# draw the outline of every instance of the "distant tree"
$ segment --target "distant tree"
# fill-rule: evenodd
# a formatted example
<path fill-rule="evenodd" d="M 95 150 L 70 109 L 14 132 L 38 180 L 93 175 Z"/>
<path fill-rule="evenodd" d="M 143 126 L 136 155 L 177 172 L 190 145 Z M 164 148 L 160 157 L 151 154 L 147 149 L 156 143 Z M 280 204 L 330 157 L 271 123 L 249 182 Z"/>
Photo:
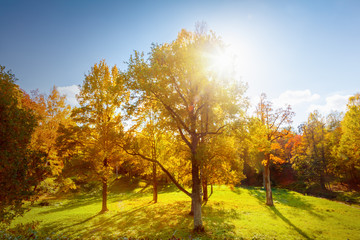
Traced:
<path fill-rule="evenodd" d="M 120 108 L 126 99 L 124 84 L 124 79 L 115 65 L 110 71 L 104 59 L 97 64 L 94 65 L 88 75 L 86 75 L 77 97 L 80 107 L 73 108 L 72 116 L 77 125 L 73 131 L 77 134 L 77 138 L 72 140 L 80 151 L 78 153 L 83 160 L 90 166 L 97 179 L 102 182 L 102 212 L 108 211 L 107 204 L 108 180 L 112 172 L 112 165 L 118 158 L 119 150 L 116 143 L 117 138 L 121 137 L 123 129 L 123 118 L 121 114 Z"/>
<path fill-rule="evenodd" d="M 255 137 L 258 133 L 261 128 L 259 128 L 259 120 L 255 117 L 248 116 L 242 119 L 238 119 L 232 126 L 232 134 L 236 139 L 238 151 L 240 158 L 244 165 L 243 168 L 243 172 L 246 178 L 246 179 L 243 183 L 251 185 L 255 185 L 259 182 L 258 175 L 263 171 L 263 167 L 261 163 L 264 158 L 264 154 L 260 150 L 258 146 L 258 141 L 259 139 Z"/>
<path fill-rule="evenodd" d="M 293 168 L 296 170 L 303 180 L 309 183 L 315 183 L 319 184 L 322 189 L 326 191 L 326 185 L 329 174 L 329 168 L 331 160 L 331 149 L 327 138 L 328 130 L 326 127 L 325 119 L 320 115 L 318 111 L 314 111 L 314 112 L 310 114 L 306 123 L 302 125 L 302 135 L 301 142 L 296 146 L 294 150 L 294 154 L 292 158 Z"/>
<path fill-rule="evenodd" d="M 23 204 L 25 200 L 32 200 L 36 195 L 36 187 L 44 178 L 48 170 L 45 166 L 46 157 L 44 152 L 32 150 L 29 146 L 33 132 L 37 125 L 37 117 L 33 110 L 27 106 L 34 104 L 26 93 L 21 90 L 15 83 L 16 77 L 9 71 L 5 71 L 5 66 L 0 66 L 0 161 L 0 223 L 9 223 L 15 217 L 22 214 L 25 210 Z"/>
<path fill-rule="evenodd" d="M 351 97 L 350 96 L 347 106 L 347 111 L 341 123 L 342 134 L 337 151 L 340 164 L 341 168 L 341 174 L 343 179 L 347 179 L 353 185 L 359 187 L 360 183 L 360 94 L 358 93 Z"/>
<path fill-rule="evenodd" d="M 129 62 L 129 71 L 134 89 L 138 90 L 137 95 L 153 97 L 161 109 L 161 118 L 166 119 L 167 123 L 173 134 L 179 135 L 188 148 L 192 172 L 192 193 L 182 191 L 192 198 L 192 202 L 194 217 L 194 231 L 204 231 L 201 213 L 201 184 L 200 171 L 202 158 L 199 154 L 199 146 L 202 138 L 211 135 L 221 134 L 223 130 L 242 110 L 242 98 L 245 88 L 241 83 L 233 82 L 229 79 L 223 82 L 219 81 L 219 77 L 209 69 L 209 61 L 207 57 L 216 50 L 225 47 L 215 34 L 194 33 L 182 30 L 175 41 L 169 44 L 153 45 L 148 59 L 144 59 L 144 55 L 136 52 Z M 206 125 L 200 124 L 202 118 Z"/>
<path fill-rule="evenodd" d="M 87 141 L 88 133 L 82 126 L 78 126 L 76 122 L 70 120 L 69 124 L 65 125 L 60 124 L 58 130 L 58 136 L 56 140 L 56 145 L 57 155 L 61 160 L 63 164 L 63 167 L 60 175 L 58 176 L 60 185 L 58 191 L 62 191 L 77 187 L 74 183 L 72 179 L 75 177 L 78 183 L 82 182 L 97 181 L 100 179 L 94 172 L 94 168 L 92 162 L 87 160 L 84 156 L 88 156 L 82 151 Z"/>
<path fill-rule="evenodd" d="M 331 112 L 326 118 L 326 130 L 327 128 L 326 138 L 329 154 L 328 178 L 328 182 L 334 182 L 339 183 L 345 180 L 343 171 L 344 167 L 340 158 L 338 154 L 339 147 L 342 134 L 341 122 L 344 116 L 342 112 Z M 328 187 L 331 187 L 330 183 Z"/>
<path fill-rule="evenodd" d="M 153 200 L 155 204 L 158 199 L 158 188 L 157 184 L 158 182 L 157 178 L 158 166 L 164 174 L 183 192 L 187 192 L 184 186 L 187 182 L 183 177 L 183 173 L 184 169 L 189 169 L 185 161 L 185 164 L 179 164 L 182 160 L 183 156 L 180 156 L 182 146 L 178 139 L 153 125 L 147 124 L 140 132 L 136 131 L 128 131 L 126 134 L 126 140 L 121 143 L 121 146 L 126 153 L 137 158 L 138 162 L 137 164 L 141 166 L 143 173 L 151 172 L 153 189 Z"/>
<path fill-rule="evenodd" d="M 281 158 L 278 151 L 282 151 L 277 141 L 280 137 L 281 138 L 285 136 L 290 132 L 282 129 L 291 123 L 294 112 L 292 112 L 290 106 L 284 109 L 280 108 L 275 111 L 272 107 L 272 103 L 266 99 L 266 95 L 263 93 L 260 98 L 260 101 L 256 109 L 256 113 L 258 120 L 253 122 L 253 128 L 255 132 L 252 138 L 255 144 L 259 151 L 264 154 L 264 160 L 261 162 L 264 167 L 264 171 L 263 173 L 266 191 L 266 205 L 273 206 L 272 192 L 271 188 L 270 173 L 270 165 L 273 163 L 281 163 L 285 160 Z"/>
<path fill-rule="evenodd" d="M 45 152 L 47 160 L 46 164 L 50 169 L 49 177 L 55 177 L 59 180 L 61 180 L 61 185 L 63 185 L 65 179 L 61 179 L 61 172 L 64 166 L 63 159 L 58 156 L 58 150 L 56 146 L 56 141 L 59 135 L 59 125 L 65 126 L 69 125 L 71 120 L 70 115 L 71 107 L 65 103 L 66 96 L 61 96 L 56 87 L 54 86 L 51 91 L 50 95 L 46 96 L 37 92 L 38 91 L 33 92 L 31 99 L 35 102 L 37 107 L 34 109 L 39 119 L 39 125 L 36 127 L 32 136 L 31 144 L 31 148 L 38 151 Z M 71 179 L 66 179 L 66 182 L 71 183 Z M 67 187 L 74 187 L 74 183 Z"/>
<path fill-rule="evenodd" d="M 232 133 L 228 131 L 220 135 L 208 138 L 206 142 L 201 142 L 199 148 L 200 157 L 202 155 L 201 175 L 203 194 L 203 202 L 207 202 L 210 196 L 209 197 L 207 186 L 211 185 L 211 195 L 213 192 L 212 185 L 217 184 L 224 184 L 232 186 L 232 187 L 243 180 L 245 176 L 243 174 L 243 160 L 240 155 L 241 155 L 238 148 L 236 139 Z"/>

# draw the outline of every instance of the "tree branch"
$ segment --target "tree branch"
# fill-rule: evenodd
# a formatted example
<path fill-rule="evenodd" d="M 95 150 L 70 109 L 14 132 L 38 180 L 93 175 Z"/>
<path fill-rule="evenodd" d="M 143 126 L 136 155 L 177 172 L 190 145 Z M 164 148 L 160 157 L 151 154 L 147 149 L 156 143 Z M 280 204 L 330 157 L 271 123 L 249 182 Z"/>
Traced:
<path fill-rule="evenodd" d="M 185 98 L 181 92 L 179 87 L 177 83 L 176 82 L 175 77 L 172 76 L 172 79 L 175 85 L 175 89 L 176 91 L 184 102 L 187 109 L 189 108 L 188 102 L 187 102 Z"/>
<path fill-rule="evenodd" d="M 201 105 L 195 112 L 195 116 L 197 116 L 199 110 L 201 110 L 206 104 L 205 103 Z"/>
<path fill-rule="evenodd" d="M 191 132 L 187 125 L 185 123 L 175 111 L 160 98 L 155 92 L 151 91 L 158 100 L 162 103 L 165 108 L 170 114 L 174 120 L 180 124 L 190 135 L 191 133 Z"/>
<path fill-rule="evenodd" d="M 178 127 L 178 129 L 180 133 L 181 137 L 188 146 L 191 150 L 192 148 L 192 146 L 190 142 L 183 133 L 180 127 Z"/>
<path fill-rule="evenodd" d="M 214 132 L 209 132 L 207 131 L 203 133 L 199 133 L 199 136 L 202 137 L 207 136 L 205 135 L 211 134 L 212 135 L 219 134 L 220 131 L 228 125 L 224 125 L 220 127 Z"/>
<path fill-rule="evenodd" d="M 178 188 L 180 190 L 190 197 L 191 199 L 192 195 L 191 193 L 190 193 L 179 184 L 176 180 L 165 168 L 159 161 L 152 159 L 144 155 L 139 153 L 129 152 L 125 147 L 121 146 L 120 147 L 128 154 L 134 156 L 138 156 L 147 161 L 152 162 L 158 164 L 160 168 L 161 168 L 163 172 L 165 172 L 170 179 Z"/>

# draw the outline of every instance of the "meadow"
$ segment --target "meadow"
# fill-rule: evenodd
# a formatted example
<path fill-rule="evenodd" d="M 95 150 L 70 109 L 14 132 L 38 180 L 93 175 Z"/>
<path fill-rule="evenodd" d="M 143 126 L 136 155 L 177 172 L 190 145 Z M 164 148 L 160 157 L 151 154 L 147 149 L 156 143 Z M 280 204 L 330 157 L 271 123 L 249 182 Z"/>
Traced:
<path fill-rule="evenodd" d="M 110 188 L 111 192 L 108 199 L 109 213 L 99 214 L 101 207 L 101 197 L 99 192 L 73 195 L 66 195 L 54 198 L 44 199 L 32 206 L 30 211 L 13 221 L 12 226 L 34 222 L 38 222 L 36 235 L 49 236 L 53 239 L 127 239 L 131 238 L 140 239 L 168 239 L 174 237 L 184 239 L 360 239 L 360 207 L 330 200 L 304 195 L 284 189 L 274 189 L 273 194 L 275 206 L 269 207 L 265 205 L 265 191 L 260 188 L 252 187 L 242 187 L 230 188 L 226 186 L 215 186 L 213 194 L 202 210 L 204 224 L 206 232 L 202 234 L 192 234 L 193 220 L 189 215 L 190 207 L 190 198 L 170 185 L 162 187 L 156 204 L 152 203 L 152 192 L 151 187 L 142 182 L 134 183 L 127 183 L 116 179 Z"/>

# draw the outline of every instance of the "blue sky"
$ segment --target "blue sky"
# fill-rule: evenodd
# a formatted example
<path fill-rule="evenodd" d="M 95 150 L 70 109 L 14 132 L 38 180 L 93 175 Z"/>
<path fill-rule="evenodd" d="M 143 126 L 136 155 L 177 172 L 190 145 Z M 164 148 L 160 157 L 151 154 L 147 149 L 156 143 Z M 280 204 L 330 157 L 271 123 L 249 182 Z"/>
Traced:
<path fill-rule="evenodd" d="M 262 92 L 266 93 L 276 106 L 282 106 L 286 103 L 291 104 L 296 114 L 294 125 L 306 120 L 309 111 L 317 109 L 325 115 L 332 110 L 344 110 L 348 97 L 360 91 L 360 1 L 234 1 L 105 1 L 65 1 L 30 1 L 0 0 L 0 63 L 13 71 L 19 80 L 17 83 L 26 91 L 37 89 L 47 94 L 54 84 L 63 92 L 72 96 L 76 85 L 82 84 L 85 75 L 93 64 L 104 58 L 110 66 L 116 64 L 123 70 L 126 66 L 123 62 L 128 60 L 133 49 L 148 52 L 152 43 L 161 43 L 173 41 L 182 28 L 193 30 L 196 22 L 203 21 L 229 45 L 229 49 L 237 55 L 239 76 L 250 85 L 247 94 L 254 103 Z"/>

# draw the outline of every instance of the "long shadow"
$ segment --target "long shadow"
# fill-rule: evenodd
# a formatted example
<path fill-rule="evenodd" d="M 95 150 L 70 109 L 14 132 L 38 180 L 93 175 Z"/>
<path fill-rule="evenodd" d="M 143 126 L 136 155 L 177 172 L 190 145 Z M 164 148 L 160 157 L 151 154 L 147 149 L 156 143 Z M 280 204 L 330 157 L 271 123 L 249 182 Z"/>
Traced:
<path fill-rule="evenodd" d="M 230 239 L 234 238 L 235 227 L 229 220 L 240 218 L 240 215 L 234 210 L 227 210 L 216 206 L 212 207 L 208 206 L 203 209 L 204 223 L 207 232 L 200 234 L 196 234 L 192 233 L 193 217 L 188 214 L 190 209 L 190 201 L 175 201 L 171 203 L 162 203 L 154 204 L 152 203 L 140 204 L 130 209 L 116 213 L 113 215 L 107 215 L 97 214 L 79 222 L 74 224 L 68 224 L 61 222 L 56 222 L 45 225 L 42 229 L 46 231 L 65 232 L 71 238 L 86 239 L 90 237 L 96 237 L 112 239 L 127 237 L 134 237 L 140 239 L 158 239 L 166 237 L 170 238 L 174 233 L 177 238 L 184 239 L 191 239 L 199 237 L 203 239 Z M 81 229 L 77 230 L 72 227 L 81 225 Z"/>
<path fill-rule="evenodd" d="M 207 206 L 203 208 L 204 224 L 207 232 L 200 234 L 196 234 L 192 233 L 193 219 L 189 214 L 191 204 L 190 200 L 175 200 L 171 203 L 161 203 L 161 200 L 158 204 L 148 203 L 135 204 L 129 209 L 107 214 L 94 214 L 87 218 L 78 222 L 55 221 L 43 225 L 42 230 L 48 232 L 61 232 L 74 239 L 85 239 L 91 237 L 106 237 L 113 239 L 121 238 L 125 236 L 133 236 L 137 238 L 146 237 L 149 239 L 158 239 L 167 236 L 171 237 L 175 233 L 176 238 L 189 238 L 200 237 L 204 239 L 224 238 L 229 239 L 234 238 L 235 227 L 231 222 L 232 219 L 240 218 L 240 215 L 234 210 L 225 210 L 220 206 Z M 60 212 L 94 203 L 101 203 L 101 197 L 100 195 L 95 198 L 87 195 L 75 197 L 67 203 L 54 209 L 50 209 L 42 213 Z M 112 193 L 108 196 L 110 201 L 123 201 L 138 197 L 141 195 L 145 196 L 150 194 L 134 192 L 128 193 Z M 165 193 L 177 191 L 172 185 L 165 185 L 160 187 L 159 193 Z M 99 204 L 99 211 L 101 206 Z"/>
<path fill-rule="evenodd" d="M 120 200 L 122 201 L 129 200 L 134 198 L 138 198 L 142 196 L 146 196 L 147 195 L 152 194 L 153 191 L 151 182 L 146 182 L 145 186 L 141 187 L 137 186 L 136 188 L 130 188 L 133 189 L 134 190 L 125 191 L 109 191 L 111 192 L 108 197 L 109 202 L 115 202 Z M 177 187 L 173 184 L 163 184 L 159 183 L 158 186 L 158 194 L 174 192 L 181 191 L 177 189 Z M 132 191 L 139 188 L 140 190 L 136 191 Z"/>
<path fill-rule="evenodd" d="M 178 211 L 184 207 L 184 202 L 175 202 L 177 203 L 163 205 L 159 207 L 154 204 L 145 204 L 126 211 L 120 212 L 110 217 L 104 217 L 103 219 L 99 219 L 90 226 L 88 226 L 82 234 L 84 238 L 91 236 L 100 236 L 104 234 L 111 234 L 119 228 L 126 233 L 127 231 L 130 237 L 135 231 L 135 236 L 138 238 L 147 237 L 150 239 L 155 239 L 159 238 L 154 231 L 156 229 L 166 233 L 170 236 L 177 228 L 181 228 L 189 225 L 191 219 L 183 212 Z M 111 236 L 114 237 L 123 237 L 121 236 Z"/>
<path fill-rule="evenodd" d="M 38 213 L 41 214 L 45 214 L 59 212 L 66 210 L 70 210 L 85 206 L 98 202 L 100 203 L 101 202 L 101 198 L 100 195 L 95 197 L 93 196 L 84 195 L 80 197 L 77 196 L 73 197 L 70 201 L 57 207 L 54 206 L 54 208 Z"/>
<path fill-rule="evenodd" d="M 51 223 L 45 224 L 41 229 L 42 231 L 47 232 L 58 232 L 65 231 L 66 233 L 66 237 L 75 237 L 74 235 L 78 234 L 78 232 L 74 232 L 72 233 L 68 231 L 68 229 L 81 225 L 82 225 L 98 217 L 104 216 L 105 219 L 106 217 L 106 221 L 100 221 L 103 222 L 108 222 L 107 224 L 111 225 L 112 220 L 110 219 L 115 219 L 119 217 L 119 215 L 132 215 L 138 211 L 145 208 L 151 204 L 146 204 L 124 212 L 108 217 L 100 213 L 94 214 L 94 215 L 76 223 L 67 224 L 63 222 L 56 221 Z M 99 227 L 102 224 L 98 224 Z M 90 229 L 92 228 L 88 227 L 86 227 Z"/>
<path fill-rule="evenodd" d="M 56 223 L 50 224 L 48 224 L 42 227 L 42 230 L 46 232 L 50 232 L 48 231 L 56 229 L 56 231 L 61 231 L 67 229 L 67 228 L 76 226 L 81 225 L 91 220 L 100 215 L 100 213 L 98 213 L 84 220 L 74 224 L 71 224 L 71 226 L 67 226 L 59 227 L 59 224 L 55 222 Z"/>
<path fill-rule="evenodd" d="M 313 206 L 310 204 L 304 201 L 299 197 L 288 191 L 283 189 L 273 189 L 273 194 L 274 200 L 284 205 L 308 211 L 311 214 L 319 218 L 323 219 L 322 216 L 313 212 Z M 306 233 L 296 226 L 277 209 L 276 206 L 271 206 L 266 209 L 271 209 L 275 215 L 279 217 L 296 231 L 305 239 L 312 239 Z M 264 205 L 266 201 L 266 195 L 265 190 L 260 190 L 260 188 L 248 187 L 247 188 L 249 191 L 250 195 L 254 196 L 258 201 L 259 203 Z"/>
<path fill-rule="evenodd" d="M 293 193 L 283 189 L 272 189 L 274 204 L 278 204 L 276 202 L 280 203 L 280 204 L 299 209 L 307 211 L 307 212 L 316 217 L 322 220 L 325 218 L 321 215 L 315 212 L 314 213 L 314 209 L 313 205 L 305 201 L 300 197 Z M 250 187 L 246 187 L 249 191 L 250 195 L 256 198 L 260 204 L 265 204 L 266 200 L 266 194 L 265 190 L 261 190 L 260 188 Z"/>
<path fill-rule="evenodd" d="M 279 212 L 279 210 L 274 206 L 270 207 L 270 209 L 286 223 L 294 229 L 301 235 L 306 239 L 313 239 L 311 238 L 303 231 L 292 223 L 292 222 Z"/>
<path fill-rule="evenodd" d="M 99 203 L 99 209 L 101 208 L 100 204 L 103 198 L 100 191 L 97 195 L 89 194 L 84 194 L 75 196 L 70 199 L 70 201 L 57 207 L 41 212 L 40 214 L 45 214 L 59 212 L 66 210 L 70 210 L 78 208 L 89 205 L 95 203 Z M 135 182 L 131 184 L 133 186 L 124 186 L 121 191 L 119 186 L 123 184 L 124 180 L 114 180 L 110 185 L 109 189 L 113 190 L 108 194 L 108 201 L 109 203 L 121 200 L 123 201 L 138 197 L 143 194 L 140 190 L 140 193 L 133 192 L 134 188 L 135 190 L 138 183 L 139 182 Z M 115 182 L 119 181 L 120 185 Z M 146 188 L 147 186 L 143 187 Z"/>

